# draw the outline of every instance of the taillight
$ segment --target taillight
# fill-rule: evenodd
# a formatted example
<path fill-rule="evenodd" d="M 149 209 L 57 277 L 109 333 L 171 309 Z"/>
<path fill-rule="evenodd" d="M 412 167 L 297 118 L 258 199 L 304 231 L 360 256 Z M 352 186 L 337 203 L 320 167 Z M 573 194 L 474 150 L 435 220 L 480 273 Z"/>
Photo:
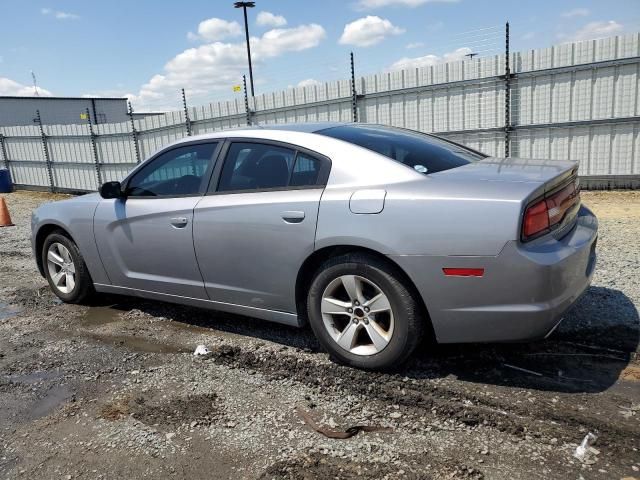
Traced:
<path fill-rule="evenodd" d="M 574 180 L 559 190 L 547 195 L 543 199 L 532 202 L 525 210 L 522 229 L 522 236 L 525 241 L 541 235 L 559 225 L 563 220 L 569 211 L 574 210 L 573 213 L 578 212 L 576 206 L 580 204 L 579 188 L 578 181 Z"/>
<path fill-rule="evenodd" d="M 523 227 L 523 233 L 525 238 L 533 236 L 547 230 L 549 227 L 549 219 L 547 205 L 545 200 L 542 200 L 527 208 L 525 212 Z"/>

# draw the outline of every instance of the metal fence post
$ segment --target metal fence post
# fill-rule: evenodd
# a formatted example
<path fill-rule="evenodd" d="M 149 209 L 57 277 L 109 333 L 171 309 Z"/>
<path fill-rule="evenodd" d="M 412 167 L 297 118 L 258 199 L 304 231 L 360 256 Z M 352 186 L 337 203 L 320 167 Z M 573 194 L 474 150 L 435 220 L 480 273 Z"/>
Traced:
<path fill-rule="evenodd" d="M 90 138 L 95 167 L 96 172 L 97 184 L 98 190 L 102 184 L 102 178 L 101 174 L 96 141 L 96 134 L 93 129 L 89 108 L 86 109 L 86 110 L 90 134 Z"/>
<path fill-rule="evenodd" d="M 129 100 L 128 105 L 128 115 L 130 119 L 132 139 L 134 144 L 134 148 L 136 159 L 136 163 L 140 163 L 141 159 L 140 158 L 140 154 L 138 140 L 138 133 L 135 124 L 133 114 L 133 110 L 131 102 Z"/>
<path fill-rule="evenodd" d="M 511 94 L 510 90 L 511 86 L 510 55 L 510 48 L 509 43 L 510 37 L 509 22 L 506 22 L 505 29 L 505 112 L 504 129 L 505 135 L 504 139 L 505 143 L 504 154 L 505 158 L 510 156 L 510 150 L 511 132 L 512 128 L 511 123 L 511 113 L 510 108 Z"/>
<path fill-rule="evenodd" d="M 42 122 L 39 110 L 36 110 L 36 122 L 38 123 L 41 136 L 41 140 L 47 169 L 50 186 L 50 190 L 52 193 L 55 192 L 55 187 L 53 175 L 52 168 L 47 142 L 46 135 L 44 131 Z"/>
<path fill-rule="evenodd" d="M 243 75 L 243 83 L 244 99 L 245 107 L 246 119 L 247 125 L 252 125 L 252 112 L 249 107 L 248 96 L 246 79 L 246 75 Z"/>
<path fill-rule="evenodd" d="M 187 133 L 187 137 L 192 135 L 191 121 L 189 117 L 188 109 L 187 105 L 185 91 L 183 87 L 182 90 L 182 94 L 183 106 L 185 118 L 185 124 Z"/>
<path fill-rule="evenodd" d="M 354 56 L 353 52 L 350 52 L 350 71 L 351 77 L 350 81 L 351 85 L 352 107 L 352 122 L 358 122 L 357 101 L 357 95 L 355 79 L 355 75 Z"/>
<path fill-rule="evenodd" d="M 6 169 L 10 170 L 9 164 L 9 160 L 5 143 L 5 138 L 4 134 L 0 133 L 0 152 L 2 155 L 3 162 Z"/>

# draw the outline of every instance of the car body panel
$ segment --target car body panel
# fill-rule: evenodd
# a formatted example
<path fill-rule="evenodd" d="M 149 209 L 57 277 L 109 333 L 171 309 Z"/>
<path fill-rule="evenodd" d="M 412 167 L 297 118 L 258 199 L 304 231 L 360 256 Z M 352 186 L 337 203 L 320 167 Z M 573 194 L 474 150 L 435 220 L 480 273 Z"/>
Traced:
<path fill-rule="evenodd" d="M 518 237 L 519 219 L 522 208 L 522 198 L 538 185 L 508 184 L 503 185 L 500 199 L 490 198 L 495 187 L 470 183 L 455 187 L 452 182 L 425 177 L 419 174 L 419 179 L 392 185 L 378 185 L 373 188 L 386 188 L 384 209 L 376 215 L 353 215 L 349 208 L 349 201 L 353 191 L 353 187 L 327 186 L 321 203 L 316 238 L 316 247 L 321 248 L 341 243 L 358 245 L 391 255 L 497 255 L 507 242 Z M 477 237 L 468 233 L 479 231 L 483 234 Z"/>
<path fill-rule="evenodd" d="M 98 206 L 95 213 L 95 238 L 104 267 L 113 285 L 134 289 L 146 290 L 173 295 L 182 295 L 187 297 L 208 299 L 194 252 L 192 231 L 193 223 L 193 210 L 201 196 L 177 198 L 146 198 L 104 199 Z M 172 223 L 172 219 L 186 219 L 185 226 L 177 226 Z"/>
<path fill-rule="evenodd" d="M 36 251 L 36 235 L 43 226 L 56 225 L 70 234 L 72 238 L 86 257 L 85 262 L 94 282 L 110 283 L 110 279 L 102 265 L 96 244 L 93 229 L 93 218 L 95 210 L 102 199 L 98 193 L 93 193 L 55 202 L 47 202 L 34 210 L 31 221 L 32 235 L 32 248 L 35 255 L 40 256 L 41 252 Z"/>
<path fill-rule="evenodd" d="M 305 259 L 313 253 L 318 208 L 323 188 L 306 188 L 289 190 L 242 193 L 223 193 L 204 196 L 196 207 L 194 215 L 194 243 L 200 268 L 210 300 L 292 313 L 296 312 L 295 293 L 295 284 L 298 272 Z"/>
<path fill-rule="evenodd" d="M 118 294 L 179 304 L 183 305 L 248 316 L 264 320 L 296 327 L 302 326 L 299 316 L 295 313 L 289 313 L 242 305 L 221 302 L 205 299 L 188 297 L 184 296 L 167 294 L 141 289 L 134 289 L 106 284 L 100 284 L 96 283 L 95 286 L 97 292 Z"/>
<path fill-rule="evenodd" d="M 591 211 L 582 206 L 573 229 L 561 239 L 547 237 L 529 245 L 510 240 L 497 256 L 446 256 L 412 255 L 391 257 L 412 279 L 427 305 L 437 340 L 441 343 L 515 341 L 544 337 L 556 325 L 567 308 L 575 302 L 588 286 L 592 277 L 596 260 L 597 220 Z M 483 277 L 449 277 L 444 275 L 442 268 L 484 268 Z"/>

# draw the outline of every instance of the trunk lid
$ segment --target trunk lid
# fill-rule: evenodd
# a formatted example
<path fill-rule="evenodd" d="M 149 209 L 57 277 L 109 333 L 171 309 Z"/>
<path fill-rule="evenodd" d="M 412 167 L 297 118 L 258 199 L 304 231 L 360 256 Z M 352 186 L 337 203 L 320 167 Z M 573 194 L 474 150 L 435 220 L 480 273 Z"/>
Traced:
<path fill-rule="evenodd" d="M 531 183 L 545 185 L 544 191 L 552 188 L 569 178 L 577 174 L 578 164 L 572 161 L 516 158 L 503 158 L 489 157 L 478 161 L 452 169 L 432 174 L 433 177 L 446 177 L 464 181 L 479 181 Z"/>
<path fill-rule="evenodd" d="M 559 238 L 572 227 L 580 207 L 580 190 L 577 176 L 578 164 L 572 161 L 489 157 L 464 166 L 430 175 L 435 178 L 447 179 L 450 184 L 456 183 L 467 192 L 481 197 L 494 195 L 501 199 L 517 199 L 521 205 L 521 216 L 520 237 L 522 241 L 528 241 L 552 233 Z"/>

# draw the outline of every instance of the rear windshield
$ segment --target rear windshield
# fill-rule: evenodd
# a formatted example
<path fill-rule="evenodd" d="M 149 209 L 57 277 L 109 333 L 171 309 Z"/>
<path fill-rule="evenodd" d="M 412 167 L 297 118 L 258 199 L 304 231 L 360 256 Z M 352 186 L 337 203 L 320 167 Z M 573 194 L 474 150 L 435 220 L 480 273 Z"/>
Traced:
<path fill-rule="evenodd" d="M 436 137 L 409 130 L 385 126 L 357 125 L 353 124 L 334 127 L 318 131 L 316 133 L 346 141 L 376 152 L 413 168 L 422 173 L 433 173 L 458 167 L 486 157 L 486 156 L 460 145 L 440 139 Z"/>

